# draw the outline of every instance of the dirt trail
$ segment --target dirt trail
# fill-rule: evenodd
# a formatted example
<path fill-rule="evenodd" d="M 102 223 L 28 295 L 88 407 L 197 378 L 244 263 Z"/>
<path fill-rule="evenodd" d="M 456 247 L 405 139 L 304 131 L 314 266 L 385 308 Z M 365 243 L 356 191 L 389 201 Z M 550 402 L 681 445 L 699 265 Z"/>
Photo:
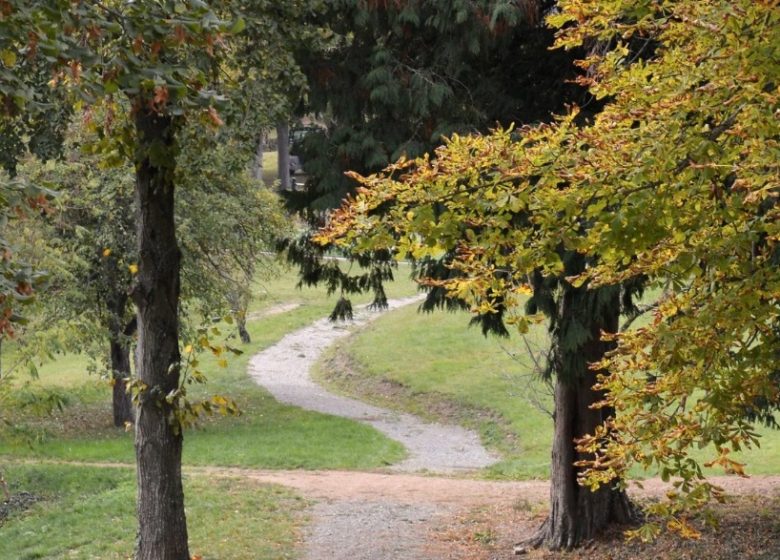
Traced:
<path fill-rule="evenodd" d="M 459 494 L 451 489 L 440 487 L 443 481 L 390 475 L 343 474 L 325 473 L 297 476 L 288 474 L 273 481 L 297 488 L 307 495 L 322 499 L 311 510 L 312 520 L 305 542 L 305 558 L 313 560 L 325 559 L 338 560 L 414 560 L 430 557 L 426 551 L 430 528 L 463 507 Z M 331 393 L 312 381 L 309 370 L 329 346 L 381 315 L 364 307 L 356 312 L 353 322 L 334 324 L 325 318 L 287 335 L 275 345 L 252 357 L 248 370 L 253 379 L 272 393 L 277 400 L 307 409 L 340 416 L 366 423 L 403 444 L 409 454 L 405 460 L 389 468 L 395 472 L 421 472 L 448 473 L 469 471 L 490 465 L 499 459 L 482 446 L 477 434 L 459 427 L 426 422 L 414 416 L 384 409 Z M 419 302 L 420 296 L 388 301 L 390 310 Z M 469 501 L 485 494 L 483 489 L 470 492 Z"/>

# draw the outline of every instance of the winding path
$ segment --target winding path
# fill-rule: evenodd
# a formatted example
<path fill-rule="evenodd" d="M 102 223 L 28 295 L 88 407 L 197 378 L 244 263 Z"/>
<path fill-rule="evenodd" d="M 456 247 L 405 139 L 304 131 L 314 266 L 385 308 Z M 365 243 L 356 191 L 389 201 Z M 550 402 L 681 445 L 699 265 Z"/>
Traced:
<path fill-rule="evenodd" d="M 310 369 L 326 349 L 336 341 L 349 335 L 355 327 L 363 326 L 382 314 L 363 307 L 358 310 L 353 321 L 336 323 L 323 319 L 287 335 L 275 345 L 251 357 L 248 370 L 253 379 L 271 392 L 277 400 L 306 409 L 344 417 L 369 424 L 406 447 L 409 456 L 404 461 L 391 467 L 394 471 L 411 472 L 451 473 L 477 469 L 495 463 L 499 459 L 484 449 L 475 433 L 456 426 L 427 423 L 412 415 L 391 411 L 331 393 L 311 380 Z M 389 301 L 390 310 L 419 302 L 421 298 L 417 296 Z"/>
<path fill-rule="evenodd" d="M 477 435 L 460 427 L 425 422 L 415 416 L 395 412 L 331 393 L 311 380 L 310 369 L 327 347 L 381 315 L 364 307 L 356 312 L 353 321 L 336 323 L 323 319 L 287 335 L 276 344 L 252 357 L 248 369 L 252 378 L 271 392 L 277 400 L 307 409 L 348 418 L 368 424 L 404 445 L 408 453 L 407 459 L 389 468 L 397 473 L 427 472 L 445 474 L 485 467 L 499 460 L 482 446 Z M 337 486 L 354 490 L 344 495 L 321 495 L 310 511 L 312 521 L 305 536 L 304 558 L 308 560 L 414 560 L 433 557 L 429 544 L 431 530 L 460 509 L 457 505 L 430 499 L 406 499 L 389 490 L 405 486 L 398 474 L 381 475 L 365 473 L 350 473 L 342 476 Z M 419 302 L 421 296 L 388 301 L 390 310 Z M 324 484 L 333 477 L 324 473 L 319 482 Z M 286 476 L 282 483 L 295 486 L 292 477 Z M 428 486 L 427 479 L 411 487 L 416 488 Z M 365 485 L 367 479 L 378 482 L 379 486 Z M 309 487 L 307 494 L 316 496 Z"/>

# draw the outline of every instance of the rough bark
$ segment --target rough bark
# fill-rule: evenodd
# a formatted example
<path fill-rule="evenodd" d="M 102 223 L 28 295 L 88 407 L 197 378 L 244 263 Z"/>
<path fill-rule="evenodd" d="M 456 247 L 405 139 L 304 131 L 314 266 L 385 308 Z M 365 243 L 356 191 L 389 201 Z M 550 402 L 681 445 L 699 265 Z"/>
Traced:
<path fill-rule="evenodd" d="M 616 289 L 613 301 L 583 289 L 567 288 L 562 299 L 558 328 L 553 332 L 553 336 L 564 337 L 567 331 L 566 322 L 573 319 L 589 329 L 590 339 L 575 348 L 561 340 L 554 340 L 557 349 L 556 364 L 554 435 L 551 466 L 551 510 L 549 516 L 531 543 L 536 546 L 544 546 L 553 550 L 574 548 L 595 537 L 611 524 L 626 524 L 635 520 L 635 511 L 625 492 L 606 485 L 594 492 L 578 484 L 578 477 L 582 469 L 575 466 L 575 462 L 588 458 L 576 450 L 575 441 L 585 435 L 590 434 L 614 412 L 610 409 L 590 409 L 591 405 L 601 400 L 603 395 L 592 388 L 596 380 L 596 372 L 589 369 L 588 364 L 600 360 L 613 345 L 600 340 L 601 332 L 616 332 L 618 326 L 619 306 Z"/>
<path fill-rule="evenodd" d="M 174 213 L 174 145 L 175 125 L 171 117 L 149 114 L 140 109 L 135 118 L 139 149 L 136 159 L 136 194 L 139 271 L 133 291 L 133 298 L 137 306 L 138 330 L 137 362 L 139 379 L 146 387 L 139 400 L 135 439 L 138 484 L 137 507 L 139 525 L 136 560 L 190 560 L 181 475 L 182 434 L 173 420 L 173 410 L 164 397 L 178 386 L 180 361 L 178 309 L 180 288 L 180 253 L 175 236 Z"/>
<path fill-rule="evenodd" d="M 290 164 L 289 147 L 289 125 L 284 122 L 277 124 L 277 142 L 278 164 L 278 174 L 280 181 L 280 188 L 283 190 L 289 190 L 291 186 Z"/>

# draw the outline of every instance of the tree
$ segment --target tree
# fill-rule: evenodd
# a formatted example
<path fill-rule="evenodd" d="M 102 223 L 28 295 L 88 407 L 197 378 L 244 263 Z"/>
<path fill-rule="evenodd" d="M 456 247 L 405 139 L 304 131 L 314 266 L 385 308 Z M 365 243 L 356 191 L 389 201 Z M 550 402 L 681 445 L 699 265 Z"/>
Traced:
<path fill-rule="evenodd" d="M 235 126 L 229 121 L 219 132 L 204 143 L 204 129 L 190 126 L 184 133 L 189 148 L 181 151 L 180 184 L 189 194 L 178 202 L 177 223 L 184 257 L 183 278 L 183 295 L 191 311 L 204 318 L 230 314 L 235 322 L 241 340 L 245 343 L 251 342 L 246 327 L 246 316 L 253 281 L 257 276 L 268 273 L 269 264 L 262 265 L 262 252 L 272 250 L 276 239 L 291 234 L 291 225 L 277 194 L 263 187 L 261 182 L 250 178 L 248 172 L 253 156 L 253 144 L 236 132 Z"/>
<path fill-rule="evenodd" d="M 48 219 L 34 225 L 41 233 L 27 229 L 23 245 L 38 244 L 37 257 L 29 260 L 50 271 L 50 281 L 27 337 L 34 335 L 39 347 L 58 346 L 85 353 L 105 365 L 112 380 L 114 424 L 121 427 L 134 419 L 127 385 L 131 375 L 131 351 L 137 323 L 128 294 L 132 285 L 137 259 L 134 228 L 133 173 L 129 165 L 105 165 L 105 155 L 88 153 L 97 143 L 101 118 L 95 116 L 89 124 L 75 123 L 71 128 L 63 161 L 43 164 L 34 158 L 26 158 L 19 167 L 20 175 L 33 182 L 45 182 L 58 185 L 60 193 Z M 255 268 L 261 251 L 271 249 L 274 237 L 287 230 L 277 197 L 247 178 L 245 170 L 252 146 L 242 146 L 232 138 L 227 126 L 216 135 L 193 123 L 185 128 L 177 182 L 187 193 L 176 206 L 177 227 L 183 250 L 182 299 L 188 311 L 182 314 L 189 331 L 214 317 L 232 314 L 241 332 Z"/>
<path fill-rule="evenodd" d="M 432 157 L 390 166 L 385 173 L 366 178 L 358 177 L 364 187 L 356 197 L 335 214 L 317 240 L 338 243 L 353 252 L 381 249 L 391 251 L 399 258 L 425 259 L 445 252 L 451 255 L 448 278 L 424 276 L 421 281 L 447 290 L 448 297 L 465 301 L 482 324 L 500 321 L 526 331 L 530 323 L 526 311 L 537 318 L 548 317 L 552 344 L 547 374 L 555 377 L 555 428 L 551 466 L 551 512 L 537 539 L 551 548 L 571 548 L 599 533 L 611 523 L 625 524 L 633 519 L 633 508 L 621 488 L 605 487 L 594 493 L 577 485 L 583 469 L 575 464 L 588 458 L 576 451 L 575 440 L 592 432 L 613 414 L 609 409 L 593 410 L 590 406 L 600 401 L 604 394 L 592 390 L 598 373 L 589 369 L 589 364 L 602 359 L 612 344 L 601 341 L 600 332 L 616 333 L 621 310 L 620 289 L 611 286 L 595 289 L 567 280 L 584 272 L 590 260 L 566 249 L 558 240 L 536 255 L 531 245 L 543 232 L 537 231 L 535 209 L 527 198 L 513 193 L 514 183 L 509 173 L 525 157 L 507 131 L 500 136 L 454 138 Z M 624 308 L 632 306 L 630 289 L 624 295 Z M 541 153 L 538 162 L 556 155 Z"/>
<path fill-rule="evenodd" d="M 543 15 L 554 3 L 549 1 L 463 0 L 441 3 L 416 0 L 401 2 L 368 2 L 352 0 L 329 3 L 313 20 L 326 30 L 321 42 L 297 50 L 297 58 L 308 80 L 308 91 L 300 112 L 320 114 L 328 127 L 307 136 L 303 145 L 303 163 L 308 179 L 305 192 L 287 194 L 292 208 L 306 212 L 312 222 L 319 223 L 322 211 L 337 207 L 356 185 L 343 174 L 350 170 L 365 174 L 379 170 L 401 156 L 415 157 L 436 148 L 445 136 L 455 132 L 484 131 L 498 123 L 545 121 L 567 103 L 580 98 L 583 90 L 568 80 L 576 76 L 572 55 L 562 51 L 551 52 L 552 32 L 540 24 Z"/>
<path fill-rule="evenodd" d="M 455 247 L 451 278 L 434 283 L 471 302 L 476 314 L 502 313 L 519 308 L 521 294 L 532 290 L 531 311 L 575 305 L 577 321 L 559 329 L 602 350 L 583 354 L 592 367 L 580 377 L 599 422 L 587 421 L 594 435 L 580 438 L 577 457 L 572 451 L 562 459 L 599 495 L 622 483 L 630 465 L 659 466 L 663 477 L 678 476 L 671 502 L 650 509 L 671 517 L 669 527 L 687 535 L 696 534 L 684 516 L 721 493 L 705 480 L 700 464 L 685 452 L 693 445 L 713 448 L 712 463 L 738 474 L 743 468 L 727 454 L 757 441 L 749 420 L 779 402 L 776 367 L 778 302 L 777 233 L 777 104 L 777 10 L 768 3 L 664 2 L 638 7 L 632 2 L 586 3 L 570 0 L 550 20 L 560 26 L 559 45 L 571 47 L 596 39 L 606 48 L 595 51 L 581 64 L 589 69 L 585 82 L 596 96 L 607 100 L 604 110 L 584 123 L 576 110 L 555 124 L 498 131 L 487 137 L 454 138 L 431 159 L 397 163 L 380 175 L 360 179 L 364 189 L 338 213 L 320 238 L 325 242 L 340 240 L 357 252 L 382 247 L 418 258 Z M 650 326 L 616 335 L 614 317 L 602 323 L 604 333 L 581 331 L 583 312 L 592 317 L 595 302 L 627 295 L 648 278 L 667 287 Z M 556 506 L 571 509 L 571 501 L 556 502 L 556 492 L 569 492 L 555 489 L 546 542 L 555 546 L 576 544 L 584 532 L 556 524 Z M 560 416 L 573 388 L 556 388 L 556 436 Z M 557 299 L 539 299 L 544 282 L 556 283 Z M 524 329 L 528 318 L 513 315 L 509 320 Z M 630 45 L 644 45 L 642 57 Z"/>
<path fill-rule="evenodd" d="M 357 2 L 340 5 L 323 15 L 343 37 L 303 69 L 309 69 L 312 106 L 321 108 L 332 121 L 328 131 L 308 137 L 304 158 L 309 180 L 303 201 L 290 194 L 293 203 L 308 203 L 310 221 L 319 223 L 325 209 L 353 190 L 355 183 L 342 173 L 347 168 L 366 174 L 401 156 L 414 156 L 429 150 L 454 131 L 471 132 L 499 123 L 546 121 L 553 112 L 562 110 L 565 102 L 581 98 L 583 91 L 566 80 L 575 76 L 571 53 L 548 52 L 553 33 L 539 24 L 550 2 L 515 3 L 495 2 L 435 4 L 416 2 L 397 4 L 366 4 Z M 560 248 L 555 258 L 562 263 L 553 280 L 536 282 L 532 305 L 549 317 L 554 346 L 549 371 L 558 381 L 557 433 L 553 464 L 553 511 L 543 539 L 554 548 L 568 548 L 592 536 L 611 521 L 627 522 L 633 514 L 624 492 L 616 488 L 595 494 L 579 490 L 573 440 L 593 431 L 611 412 L 593 412 L 588 407 L 602 397 L 589 389 L 596 380 L 587 363 L 600 359 L 611 346 L 598 342 L 601 330 L 615 332 L 621 308 L 616 289 L 592 290 L 571 286 L 564 277 L 581 272 L 588 263 Z M 381 228 L 367 235 L 375 241 L 350 252 L 364 262 L 386 267 L 385 256 L 391 251 L 415 259 L 417 277 L 425 283 L 429 293 L 423 308 L 470 306 L 470 295 L 442 288 L 459 281 L 461 273 L 452 266 L 459 261 L 458 249 L 468 242 L 468 219 L 453 212 L 452 222 L 440 231 L 424 232 L 430 250 L 409 251 L 395 246 L 394 238 L 405 233 Z M 290 259 L 302 264 L 303 282 L 327 281 L 332 291 L 374 287 L 381 305 L 381 289 L 375 287 L 387 275 L 386 268 L 371 270 L 360 279 L 346 278 L 332 267 L 316 264 L 316 251 L 293 245 Z M 496 307 L 475 316 L 483 331 L 506 335 L 505 313 L 510 305 L 499 289 L 486 291 Z M 398 208 L 417 208 L 391 197 L 372 208 L 379 214 L 389 211 L 391 222 Z M 447 202 L 428 200 L 422 203 L 424 220 L 443 211 Z M 516 271 L 508 260 L 498 276 L 528 275 L 535 270 L 521 267 Z M 477 181 L 463 168 L 457 169 L 464 184 Z M 344 303 L 333 315 L 348 314 L 351 308 Z M 624 299 L 626 312 L 632 309 L 630 292 Z M 599 102 L 584 100 L 596 111 Z M 517 215 L 517 224 L 527 218 Z"/>
<path fill-rule="evenodd" d="M 773 422 L 772 410 L 780 404 L 777 368 L 778 341 L 778 189 L 777 185 L 778 97 L 778 9 L 772 2 L 666 2 L 637 10 L 620 1 L 601 14 L 572 1 L 556 22 L 583 21 L 562 34 L 562 44 L 578 43 L 586 36 L 613 37 L 610 26 L 620 22 L 622 35 L 656 43 L 655 56 L 647 63 L 627 63 L 623 45 L 591 61 L 597 78 L 592 88 L 597 94 L 615 97 L 591 127 L 572 135 L 563 159 L 567 167 L 578 171 L 574 201 L 595 217 L 593 227 L 581 228 L 583 250 L 600 255 L 600 263 L 588 276 L 600 284 L 647 275 L 667 287 L 650 326 L 621 334 L 616 352 L 601 364 L 614 373 L 600 384 L 609 391 L 605 405 L 622 408 L 611 430 L 602 429 L 582 446 L 596 452 L 590 480 L 593 485 L 636 464 L 658 468 L 663 478 L 677 477 L 671 499 L 650 510 L 667 518 L 668 526 L 685 535 L 695 534 L 686 517 L 723 492 L 706 481 L 701 465 L 721 466 L 727 473 L 742 474 L 744 467 L 729 454 L 759 442 L 752 426 L 756 419 Z M 697 461 L 687 453 L 692 448 L 707 449 L 708 460 Z M 642 535 L 652 535 L 661 526 L 651 523 Z M 581 152 L 584 145 L 595 147 L 587 158 Z M 620 164 L 633 158 L 631 170 Z"/>
<path fill-rule="evenodd" d="M 45 285 L 47 277 L 46 271 L 34 269 L 30 264 L 19 258 L 16 249 L 13 224 L 30 219 L 36 211 L 40 212 L 48 206 L 53 192 L 40 185 L 33 185 L 21 178 L 9 178 L 6 173 L 0 171 L 0 341 L 14 336 L 15 328 L 26 323 L 27 319 L 22 309 L 33 302 L 36 291 Z"/>
<path fill-rule="evenodd" d="M 109 147 L 120 162 L 126 158 L 134 163 L 138 267 L 132 294 L 138 316 L 138 415 L 136 421 L 139 532 L 137 558 L 185 559 L 189 558 L 180 469 L 182 434 L 190 409 L 182 410 L 181 370 L 179 309 L 181 253 L 177 243 L 174 204 L 178 150 L 177 137 L 186 122 L 198 120 L 216 127 L 223 124 L 217 109 L 225 102 L 215 89 L 220 60 L 227 51 L 229 37 L 256 23 L 260 32 L 283 22 L 268 22 L 267 13 L 274 14 L 273 3 L 258 5 L 257 20 L 232 12 L 239 7 L 229 2 L 172 1 L 110 4 L 53 0 L 32 4 L 10 0 L 3 3 L 0 18 L 4 65 L 0 72 L 0 89 L 3 112 L 10 117 L 41 106 L 42 93 L 24 81 L 20 60 L 42 58 L 54 66 L 53 86 L 65 86 L 83 108 L 83 103 L 104 107 L 106 130 L 111 130 Z M 128 102 L 129 117 L 112 128 L 120 96 Z M 271 53 L 277 45 L 270 42 L 265 45 Z"/>
<path fill-rule="evenodd" d="M 105 98 L 110 105 L 115 94 L 128 96 L 133 118 L 120 131 L 126 140 L 125 152 L 134 161 L 139 269 L 132 296 L 138 308 L 140 400 L 136 429 L 139 534 L 137 558 L 189 559 L 180 466 L 182 437 L 171 403 L 165 397 L 178 386 L 180 357 L 178 344 L 179 270 L 180 255 L 175 236 L 174 205 L 175 135 L 184 117 L 202 112 L 216 123 L 215 94 L 204 88 L 214 64 L 215 42 L 230 27 L 202 2 L 196 6 L 175 2 L 110 5 L 53 1 L 31 6 L 24 2 L 5 2 L 0 30 L 9 49 L 20 50 L 25 57 L 49 57 L 63 66 L 54 79 L 73 86 L 72 91 L 90 103 Z M 6 110 L 10 113 L 23 111 L 26 102 L 34 102 L 36 93 L 23 83 L 15 60 L 0 75 Z"/>
<path fill-rule="evenodd" d="M 327 30 L 323 40 L 297 52 L 310 89 L 300 111 L 317 113 L 328 124 L 325 130 L 307 135 L 303 144 L 303 160 L 308 179 L 304 191 L 283 193 L 292 208 L 302 213 L 311 225 L 322 225 L 324 215 L 355 190 L 356 183 L 344 175 L 348 169 L 363 174 L 378 170 L 401 155 L 412 157 L 437 147 L 450 132 L 484 131 L 498 123 L 545 121 L 567 104 L 583 97 L 584 89 L 574 83 L 577 71 L 573 64 L 574 54 L 550 50 L 554 33 L 541 24 L 543 15 L 555 5 L 550 1 L 515 2 L 497 1 L 434 3 L 416 1 L 399 3 L 352 1 L 328 4 L 314 19 Z M 320 260 L 322 249 L 307 242 L 308 232 L 300 239 L 282 244 L 289 261 L 300 267 L 302 284 L 324 282 L 332 292 L 341 291 L 343 295 L 362 290 L 374 290 L 376 306 L 385 302 L 382 280 L 392 278 L 392 261 L 383 250 L 357 259 L 366 272 L 354 278 L 344 273 L 335 262 Z M 421 276 L 447 277 L 450 254 L 440 254 L 417 262 Z M 438 307 L 462 307 L 464 302 L 446 298 L 444 289 L 429 287 L 423 309 L 428 312 Z M 480 319 L 484 330 L 506 335 L 503 322 L 484 315 Z M 350 316 L 351 306 L 343 296 L 331 317 Z M 583 99 L 595 109 L 596 101 Z"/>
<path fill-rule="evenodd" d="M 254 146 L 253 178 L 262 179 L 262 155 L 265 150 L 268 131 L 272 128 L 279 129 L 277 144 L 279 158 L 289 157 L 286 141 L 280 137 L 285 132 L 295 107 L 306 94 L 306 80 L 294 56 L 295 51 L 317 50 L 322 41 L 320 28 L 312 25 L 312 21 L 325 5 L 321 0 L 295 0 L 284 2 L 264 0 L 253 3 L 251 12 L 253 16 L 251 23 L 234 42 L 230 64 L 234 82 L 235 93 L 227 114 L 227 120 L 235 130 L 237 138 Z M 289 164 L 279 159 L 279 171 L 282 189 L 289 188 L 289 177 L 284 177 L 285 170 L 289 170 Z"/>

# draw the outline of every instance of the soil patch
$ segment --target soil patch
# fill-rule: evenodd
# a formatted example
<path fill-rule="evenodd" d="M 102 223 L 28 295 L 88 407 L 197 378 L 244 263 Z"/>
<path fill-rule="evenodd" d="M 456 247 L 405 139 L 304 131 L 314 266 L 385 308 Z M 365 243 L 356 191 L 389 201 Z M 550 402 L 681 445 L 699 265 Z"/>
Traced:
<path fill-rule="evenodd" d="M 29 508 L 37 502 L 42 500 L 42 497 L 28 492 L 19 492 L 17 493 L 11 494 L 10 499 L 0 502 L 0 528 L 4 524 L 8 517 L 23 511 Z"/>

